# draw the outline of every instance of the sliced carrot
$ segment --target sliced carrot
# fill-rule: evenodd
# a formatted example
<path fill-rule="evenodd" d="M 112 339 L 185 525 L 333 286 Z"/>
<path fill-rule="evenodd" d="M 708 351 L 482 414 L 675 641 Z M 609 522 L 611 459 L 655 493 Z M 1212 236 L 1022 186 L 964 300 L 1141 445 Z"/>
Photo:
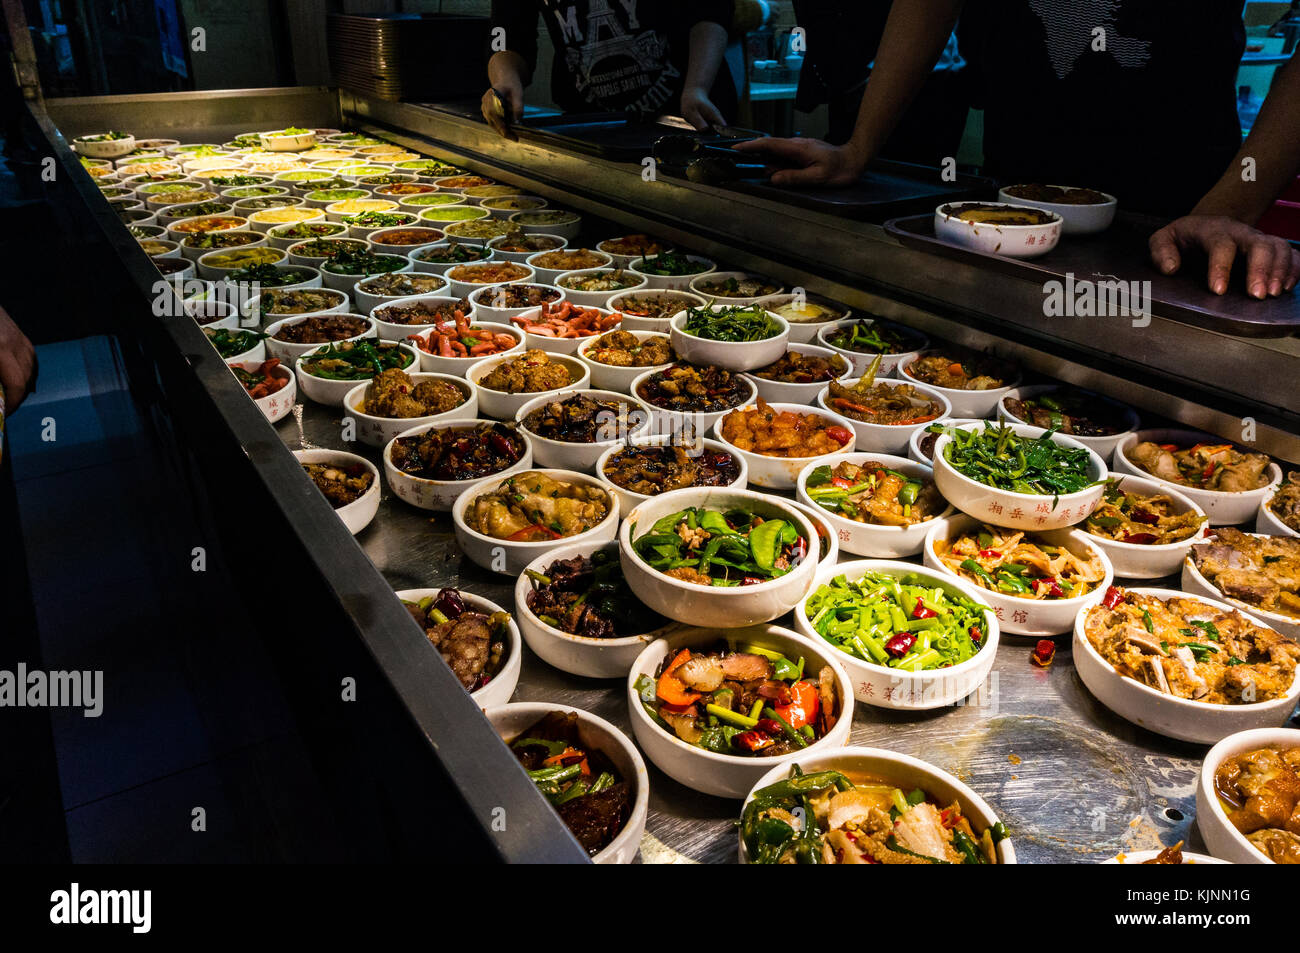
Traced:
<path fill-rule="evenodd" d="M 656 695 L 665 702 L 671 705 L 685 706 L 692 704 L 702 696 L 697 693 L 687 691 L 684 684 L 674 676 L 674 671 L 691 658 L 690 650 L 683 648 L 659 677 L 656 688 Z"/>

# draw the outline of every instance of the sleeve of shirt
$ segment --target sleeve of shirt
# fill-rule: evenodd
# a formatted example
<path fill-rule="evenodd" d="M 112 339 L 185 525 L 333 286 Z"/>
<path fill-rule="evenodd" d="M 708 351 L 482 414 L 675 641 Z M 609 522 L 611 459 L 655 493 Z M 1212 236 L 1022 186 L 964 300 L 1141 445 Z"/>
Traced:
<path fill-rule="evenodd" d="M 530 74 L 535 71 L 537 59 L 538 10 L 533 0 L 492 0 L 491 9 L 491 23 L 493 28 L 504 27 L 506 49 L 519 55 L 525 60 Z"/>

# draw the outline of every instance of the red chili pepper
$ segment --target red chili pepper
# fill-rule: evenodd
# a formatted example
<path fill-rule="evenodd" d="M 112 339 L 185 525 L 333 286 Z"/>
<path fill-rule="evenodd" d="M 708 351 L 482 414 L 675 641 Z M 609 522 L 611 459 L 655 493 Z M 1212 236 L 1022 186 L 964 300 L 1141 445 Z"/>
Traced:
<path fill-rule="evenodd" d="M 934 617 L 938 614 L 927 607 L 919 600 L 915 604 L 912 614 L 913 618 L 918 619 L 924 619 Z"/>
<path fill-rule="evenodd" d="M 753 576 L 745 576 L 742 580 L 742 586 L 757 585 L 767 581 Z"/>
<path fill-rule="evenodd" d="M 1064 591 L 1054 578 L 1040 578 L 1034 580 L 1033 585 L 1036 591 L 1045 588 L 1049 597 L 1060 597 L 1064 595 Z"/>
<path fill-rule="evenodd" d="M 791 686 L 791 701 L 787 704 L 782 704 L 775 707 L 776 713 L 793 728 L 798 729 L 812 722 L 818 716 L 819 704 L 817 687 L 807 681 L 800 681 Z M 763 726 L 760 721 L 760 731 Z"/>
<path fill-rule="evenodd" d="M 916 636 L 911 633 L 899 633 L 886 642 L 885 651 L 894 658 L 901 658 L 906 655 L 916 640 Z"/>
<path fill-rule="evenodd" d="M 1133 521 L 1147 525 L 1156 525 L 1159 521 L 1159 517 L 1140 507 L 1135 507 L 1128 517 Z"/>
<path fill-rule="evenodd" d="M 1126 595 L 1122 589 L 1113 585 L 1107 589 L 1102 601 L 1103 606 L 1108 609 L 1113 609 L 1126 600 Z"/>
<path fill-rule="evenodd" d="M 1153 534 L 1144 532 L 1140 533 L 1125 534 L 1121 541 L 1129 543 L 1140 544 L 1145 545 L 1155 543 L 1158 538 Z"/>
<path fill-rule="evenodd" d="M 988 559 L 1000 558 L 1001 554 L 999 551 L 988 549 L 981 549 L 978 554 L 981 558 L 990 558 Z"/>
<path fill-rule="evenodd" d="M 736 744 L 750 752 L 756 752 L 776 744 L 775 740 L 771 737 L 756 730 L 751 730 L 739 734 L 734 737 Z"/>
<path fill-rule="evenodd" d="M 1056 648 L 1055 643 L 1051 640 L 1047 639 L 1043 639 L 1038 641 L 1031 656 L 1031 661 L 1036 665 L 1040 667 L 1047 667 L 1051 665 L 1054 659 Z"/>
<path fill-rule="evenodd" d="M 847 444 L 855 439 L 855 435 L 845 428 L 838 426 L 831 426 L 826 429 L 826 434 L 843 446 Z"/>
<path fill-rule="evenodd" d="M 848 488 L 854 485 L 851 481 L 841 477 L 833 477 L 832 482 L 833 485 L 839 488 Z"/>
<path fill-rule="evenodd" d="M 775 720 L 764 718 L 758 720 L 755 730 L 767 735 L 774 737 L 779 736 L 782 732 L 781 727 Z"/>
<path fill-rule="evenodd" d="M 978 627 L 973 626 L 969 628 L 969 634 L 973 642 L 978 643 L 983 639 L 983 633 Z"/>

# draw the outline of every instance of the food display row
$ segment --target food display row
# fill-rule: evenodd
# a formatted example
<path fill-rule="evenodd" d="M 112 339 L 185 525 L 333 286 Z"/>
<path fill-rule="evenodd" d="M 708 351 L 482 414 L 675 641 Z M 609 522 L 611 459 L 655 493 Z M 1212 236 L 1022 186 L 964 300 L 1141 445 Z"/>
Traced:
<path fill-rule="evenodd" d="M 119 136 L 118 155 L 82 149 L 84 167 L 155 266 L 182 319 L 196 321 L 336 514 L 375 560 L 386 528 L 453 542 L 456 569 L 426 568 L 422 587 L 394 593 L 518 760 L 588 854 L 601 863 L 696 853 L 757 863 L 1011 863 L 1041 855 L 1035 826 L 1007 816 L 993 792 L 891 745 L 891 731 L 939 737 L 941 720 L 994 721 L 976 701 L 997 684 L 1073 666 L 1086 695 L 1112 713 L 1101 724 L 1205 746 L 1195 819 L 1207 848 L 1221 860 L 1299 862 L 1300 731 L 1286 728 L 1300 696 L 1300 479 L 1263 453 L 1142 415 L 1136 408 L 773 279 L 567 209 L 483 173 L 365 134 L 296 126 L 205 145 Z M 695 819 L 682 791 L 708 793 L 730 805 Z M 1155 839 L 1156 863 L 1187 862 L 1173 837 Z"/>

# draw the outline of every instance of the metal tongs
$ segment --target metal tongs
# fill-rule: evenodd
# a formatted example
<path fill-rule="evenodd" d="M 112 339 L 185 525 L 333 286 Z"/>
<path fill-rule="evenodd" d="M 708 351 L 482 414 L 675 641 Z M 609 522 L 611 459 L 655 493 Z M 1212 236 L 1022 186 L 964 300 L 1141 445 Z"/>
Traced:
<path fill-rule="evenodd" d="M 653 144 L 652 154 L 656 161 L 670 167 L 683 170 L 686 178 L 691 181 L 703 184 L 716 185 L 747 178 L 767 178 L 769 167 L 761 163 L 744 161 L 739 154 L 728 148 L 706 144 L 693 135 L 673 133 L 659 137 Z M 753 138 L 747 135 L 737 138 Z"/>

